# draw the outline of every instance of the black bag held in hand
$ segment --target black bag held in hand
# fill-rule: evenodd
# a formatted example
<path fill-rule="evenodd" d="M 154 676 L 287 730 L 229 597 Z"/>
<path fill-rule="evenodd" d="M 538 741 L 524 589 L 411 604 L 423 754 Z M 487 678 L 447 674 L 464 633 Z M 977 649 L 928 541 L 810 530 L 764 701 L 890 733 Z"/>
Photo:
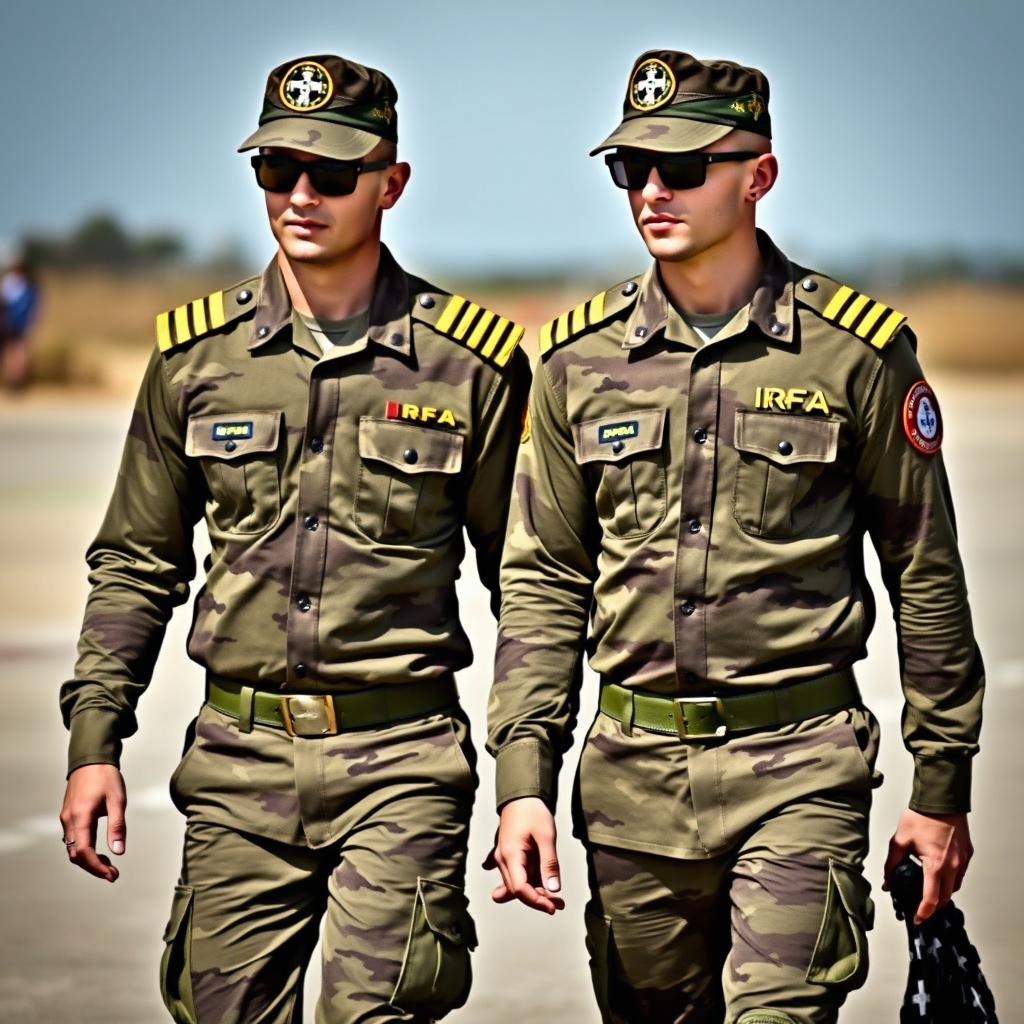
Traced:
<path fill-rule="evenodd" d="M 891 883 L 891 894 L 897 917 L 906 922 L 910 956 L 909 974 L 900 1017 L 900 1024 L 998 1024 L 993 996 L 981 971 L 979 954 L 966 935 L 963 913 L 950 902 L 919 925 L 914 924 L 914 916 L 922 897 L 923 871 L 917 861 L 907 858 L 894 871 Z"/>

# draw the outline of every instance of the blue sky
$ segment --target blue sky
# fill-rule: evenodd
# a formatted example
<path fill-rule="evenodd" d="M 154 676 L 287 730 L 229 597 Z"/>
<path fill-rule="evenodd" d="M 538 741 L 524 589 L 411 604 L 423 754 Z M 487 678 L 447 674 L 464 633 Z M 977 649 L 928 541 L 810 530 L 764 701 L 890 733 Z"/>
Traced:
<path fill-rule="evenodd" d="M 868 250 L 954 248 L 1021 255 L 1022 83 L 1017 69 L 1024 30 L 1024 5 L 1002 1 L 863 0 L 858 3 L 724 0 L 699 4 L 658 0 L 575 2 L 326 2 L 95 0 L 89 3 L 20 0 L 0 12 L 0 81 L 4 95 L 6 160 L 0 161 L 0 238 L 10 240 L 26 230 L 66 230 L 91 210 L 109 209 L 133 227 L 180 229 L 200 255 L 234 240 L 258 263 L 271 252 L 261 199 L 245 158 L 233 150 L 256 123 L 266 74 L 277 63 L 312 52 L 336 52 L 386 70 L 397 83 L 401 150 L 414 169 L 410 190 L 386 222 L 385 236 L 403 261 L 416 271 L 570 266 L 584 271 L 634 264 L 645 256 L 629 221 L 625 199 L 587 151 L 616 124 L 633 57 L 653 46 L 755 64 L 768 74 L 781 180 L 760 211 L 763 225 L 801 262 L 858 257 Z"/>

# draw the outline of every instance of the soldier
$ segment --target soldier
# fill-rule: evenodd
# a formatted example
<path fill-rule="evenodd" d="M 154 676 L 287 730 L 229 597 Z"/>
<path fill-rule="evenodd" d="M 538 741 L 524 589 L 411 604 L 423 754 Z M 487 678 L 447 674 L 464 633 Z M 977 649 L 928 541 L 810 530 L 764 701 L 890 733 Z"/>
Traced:
<path fill-rule="evenodd" d="M 174 1020 L 205 1023 L 301 1021 L 302 979 L 325 911 L 323 981 L 317 1021 L 423 1021 L 442 1017 L 467 998 L 474 930 L 463 889 L 468 823 L 477 780 L 466 718 L 459 708 L 453 674 L 472 660 L 454 592 L 467 530 L 497 615 L 497 578 L 511 476 L 529 382 L 521 326 L 404 272 L 380 241 L 381 216 L 402 196 L 411 168 L 397 159 L 396 90 L 387 75 L 340 57 L 322 54 L 283 64 L 270 73 L 258 130 L 245 140 L 279 248 L 264 274 L 161 314 L 109 511 L 88 556 L 91 583 L 74 678 L 62 688 L 62 710 L 70 732 L 69 779 L 61 820 L 71 862 L 114 882 L 119 872 L 96 848 L 96 820 L 106 813 L 108 847 L 123 854 L 125 789 L 117 766 L 173 608 L 185 601 L 193 573 L 192 526 L 204 515 L 212 545 L 187 650 L 206 669 L 206 696 L 171 781 L 171 798 L 187 820 L 180 885 L 175 890 L 161 968 L 162 996 Z"/>
<path fill-rule="evenodd" d="M 902 314 L 847 286 L 790 262 L 755 224 L 755 208 L 776 181 L 765 75 L 754 69 L 661 49 L 643 54 L 632 68 L 621 125 L 599 147 L 655 262 L 646 273 L 599 293 L 543 327 L 503 559 L 501 614 L 488 747 L 497 759 L 499 902 L 515 897 L 551 914 L 561 907 L 553 818 L 558 772 L 575 723 L 583 642 L 601 682 L 600 710 L 584 742 L 574 795 L 574 830 L 587 849 L 591 895 L 585 917 L 595 990 L 606 1022 L 832 1022 L 846 994 L 864 981 L 872 906 L 863 870 L 878 742 L 878 723 L 861 702 L 850 665 L 863 656 L 875 609 L 863 569 L 863 535 L 870 534 L 895 611 L 906 706 L 902 732 L 915 761 L 913 793 L 892 840 L 886 874 L 909 851 L 922 858 L 928 877 L 917 917 L 924 919 L 960 885 L 971 851 L 968 828 L 971 756 L 976 752 L 984 671 L 972 631 L 943 462 L 940 409 L 915 357 L 915 339 Z"/>

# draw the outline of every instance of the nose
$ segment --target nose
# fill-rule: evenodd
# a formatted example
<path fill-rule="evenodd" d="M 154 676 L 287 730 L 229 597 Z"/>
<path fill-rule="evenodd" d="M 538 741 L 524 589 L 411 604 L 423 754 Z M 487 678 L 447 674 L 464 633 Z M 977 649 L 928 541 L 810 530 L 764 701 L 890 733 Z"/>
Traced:
<path fill-rule="evenodd" d="M 308 173 L 303 171 L 292 190 L 290 198 L 291 205 L 297 207 L 308 207 L 317 205 L 320 199 L 319 194 L 311 183 Z"/>
<path fill-rule="evenodd" d="M 650 203 L 657 200 L 667 198 L 672 195 L 672 191 L 665 186 L 660 177 L 657 167 L 652 166 L 645 184 L 642 190 L 642 196 L 646 203 Z"/>

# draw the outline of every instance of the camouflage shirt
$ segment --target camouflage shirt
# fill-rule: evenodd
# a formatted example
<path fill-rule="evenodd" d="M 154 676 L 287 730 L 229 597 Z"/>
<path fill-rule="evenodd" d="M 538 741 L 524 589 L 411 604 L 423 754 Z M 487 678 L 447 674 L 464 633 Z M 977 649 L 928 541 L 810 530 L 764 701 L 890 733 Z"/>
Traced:
<path fill-rule="evenodd" d="M 944 464 L 933 450 L 939 411 L 933 396 L 916 407 L 927 422 L 918 448 L 903 420 L 914 393 L 929 395 L 903 315 L 817 273 L 793 265 L 759 232 L 764 269 L 751 303 L 705 344 L 668 301 L 656 270 L 600 294 L 545 326 L 518 465 L 502 570 L 502 602 L 488 747 L 497 756 L 498 803 L 529 794 L 553 801 L 561 756 L 571 743 L 585 638 L 591 665 L 604 681 L 665 695 L 707 695 L 778 686 L 839 670 L 862 658 L 876 612 L 863 567 L 863 533 L 871 536 L 897 619 L 906 710 L 902 731 L 916 762 L 911 807 L 936 814 L 964 811 L 969 806 L 970 766 L 980 727 L 983 669 L 973 635 Z"/>
<path fill-rule="evenodd" d="M 365 338 L 324 355 L 290 302 L 276 262 L 258 277 L 157 317 L 158 346 L 145 372 L 108 513 L 87 556 L 91 581 L 74 678 L 62 688 L 62 711 L 71 731 L 69 770 L 88 763 L 118 763 L 122 738 L 135 731 L 135 705 L 148 683 L 172 608 L 186 600 L 194 570 L 193 526 L 204 514 L 212 546 L 187 646 L 190 657 L 216 674 L 287 692 L 317 692 L 437 679 L 471 663 L 469 643 L 459 621 L 455 585 L 464 552 L 463 525 L 476 551 L 479 570 L 497 612 L 498 570 L 515 452 L 530 379 L 528 359 L 518 346 L 522 327 L 404 273 L 384 248 Z"/>

